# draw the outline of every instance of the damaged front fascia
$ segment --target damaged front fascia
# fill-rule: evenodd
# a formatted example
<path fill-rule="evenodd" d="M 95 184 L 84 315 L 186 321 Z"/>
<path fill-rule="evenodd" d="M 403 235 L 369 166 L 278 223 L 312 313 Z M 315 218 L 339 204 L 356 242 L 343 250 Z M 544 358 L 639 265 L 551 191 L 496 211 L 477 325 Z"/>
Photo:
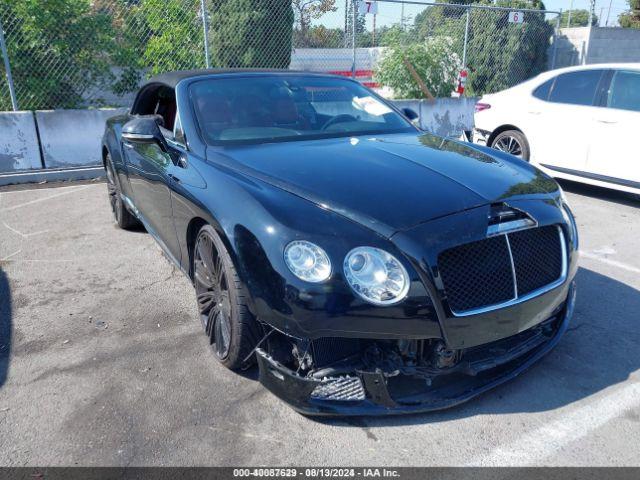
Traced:
<path fill-rule="evenodd" d="M 516 376 L 535 362 L 555 346 L 565 331 L 572 313 L 575 296 L 573 284 L 566 304 L 552 318 L 533 329 L 510 338 L 481 347 L 475 347 L 462 351 L 458 363 L 448 368 L 427 367 L 423 364 L 395 366 L 400 368 L 392 369 L 383 354 L 380 366 L 369 364 L 351 355 L 351 368 L 342 368 L 334 372 L 324 367 L 326 375 L 315 375 L 313 367 L 303 372 L 290 360 L 287 366 L 262 347 L 256 350 L 260 372 L 260 381 L 268 389 L 302 413 L 317 415 L 370 415 L 417 412 L 443 409 L 468 400 Z M 352 393 L 362 387 L 362 396 L 353 396 L 347 401 L 325 400 L 311 396 L 317 387 L 339 379 L 342 392 Z M 404 396 L 395 395 L 389 384 L 403 378 L 422 386 L 419 392 Z M 389 340 L 382 340 L 383 344 L 390 345 Z M 366 340 L 375 346 L 377 341 Z M 296 339 L 287 337 L 290 342 Z"/>

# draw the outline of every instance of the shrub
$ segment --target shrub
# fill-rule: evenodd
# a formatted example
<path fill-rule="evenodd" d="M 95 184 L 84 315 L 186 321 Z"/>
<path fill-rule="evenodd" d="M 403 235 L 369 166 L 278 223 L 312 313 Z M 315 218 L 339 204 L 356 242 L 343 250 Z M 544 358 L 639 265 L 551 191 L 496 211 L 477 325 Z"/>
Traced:
<path fill-rule="evenodd" d="M 434 97 L 449 97 L 454 88 L 457 76 L 461 67 L 461 61 L 458 55 L 454 52 L 451 40 L 443 37 L 428 38 L 422 43 L 403 46 L 396 45 L 386 48 L 377 66 L 375 77 L 378 82 L 393 89 L 395 98 L 425 98 L 424 94 L 404 63 L 404 58 L 411 63 Z"/>

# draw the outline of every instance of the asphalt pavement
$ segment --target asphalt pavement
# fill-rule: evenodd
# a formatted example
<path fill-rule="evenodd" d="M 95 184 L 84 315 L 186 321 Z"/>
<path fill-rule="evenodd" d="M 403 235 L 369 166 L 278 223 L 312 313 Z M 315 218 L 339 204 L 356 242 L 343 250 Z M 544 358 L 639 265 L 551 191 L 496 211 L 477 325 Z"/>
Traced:
<path fill-rule="evenodd" d="M 258 384 L 255 368 L 242 375 L 227 370 L 214 361 L 196 314 L 195 297 L 189 282 L 163 255 L 148 233 L 117 230 L 112 220 L 104 183 L 93 182 L 49 188 L 0 189 L 0 465 L 99 465 L 103 466 L 184 465 L 349 465 L 353 466 L 464 465 L 640 465 L 640 200 L 601 189 L 563 183 L 579 225 L 582 253 L 576 310 L 570 330 L 553 352 L 519 378 L 459 407 L 436 413 L 388 418 L 314 419 L 299 415 Z"/>

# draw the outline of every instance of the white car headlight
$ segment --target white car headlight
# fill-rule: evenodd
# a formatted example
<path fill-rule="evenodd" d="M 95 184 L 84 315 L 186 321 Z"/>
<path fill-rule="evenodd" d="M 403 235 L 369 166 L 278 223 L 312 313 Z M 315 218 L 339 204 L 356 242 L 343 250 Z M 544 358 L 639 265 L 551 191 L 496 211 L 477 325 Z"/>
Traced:
<path fill-rule="evenodd" d="M 293 241 L 287 245 L 284 251 L 284 255 L 285 261 L 289 269 L 299 278 L 306 281 L 314 283 L 322 282 L 328 279 L 331 274 L 331 263 L 329 258 L 325 251 L 320 247 L 308 241 Z"/>
<path fill-rule="evenodd" d="M 343 268 L 347 281 L 356 294 L 368 302 L 378 305 L 389 305 L 400 301 L 405 298 L 408 292 L 410 283 L 407 271 L 398 259 L 384 250 L 372 247 L 356 247 L 346 255 Z"/>

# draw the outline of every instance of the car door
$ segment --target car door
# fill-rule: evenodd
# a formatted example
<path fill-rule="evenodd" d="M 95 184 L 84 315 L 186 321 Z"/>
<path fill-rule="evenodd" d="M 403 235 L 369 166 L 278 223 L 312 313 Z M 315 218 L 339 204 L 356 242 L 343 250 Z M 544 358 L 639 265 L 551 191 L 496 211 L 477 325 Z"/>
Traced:
<path fill-rule="evenodd" d="M 602 102 L 602 107 L 595 112 L 592 118 L 592 132 L 590 136 L 590 145 L 586 171 L 596 175 L 594 178 L 636 188 L 640 188 L 640 163 L 637 152 L 637 141 L 636 136 L 640 130 L 640 70 L 620 69 L 611 72 L 611 81 Z"/>
<path fill-rule="evenodd" d="M 167 251 L 179 261 L 179 251 L 177 236 L 173 220 L 170 187 L 172 180 L 171 171 L 180 156 L 167 145 L 162 146 L 158 143 L 138 142 L 123 139 L 123 150 L 128 170 L 134 204 L 141 216 L 146 227 L 163 245 Z M 156 115 L 164 126 L 159 129 L 167 139 L 173 140 L 173 130 L 176 114 L 176 104 L 174 91 L 166 86 L 153 92 L 153 98 L 149 103 L 151 110 L 144 113 Z"/>
<path fill-rule="evenodd" d="M 549 86 L 548 96 L 544 99 L 546 91 L 541 93 L 542 101 L 531 103 L 528 114 L 532 125 L 527 135 L 531 139 L 531 161 L 551 168 L 566 170 L 582 170 L 586 166 L 588 147 L 588 137 L 591 127 L 591 118 L 597 110 L 595 103 L 604 71 L 599 68 L 562 73 L 555 78 Z"/>
<path fill-rule="evenodd" d="M 126 154 L 133 195 L 133 201 L 150 233 L 163 243 L 170 253 L 175 256 L 179 251 L 176 232 L 173 221 L 170 190 L 169 186 L 172 181 L 171 170 L 174 164 L 171 152 L 163 150 L 160 145 L 153 143 L 131 142 L 124 139 L 123 144 Z"/>

